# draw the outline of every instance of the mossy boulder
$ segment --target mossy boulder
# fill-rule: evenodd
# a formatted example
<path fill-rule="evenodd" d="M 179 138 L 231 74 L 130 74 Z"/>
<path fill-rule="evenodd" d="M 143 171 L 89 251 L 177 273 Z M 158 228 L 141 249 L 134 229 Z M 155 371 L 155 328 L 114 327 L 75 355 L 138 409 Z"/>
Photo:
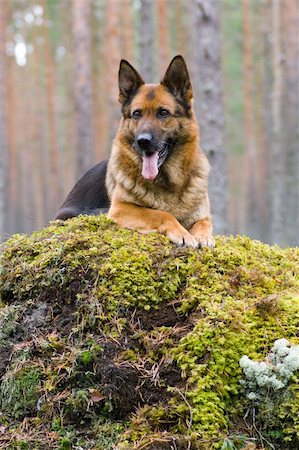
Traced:
<path fill-rule="evenodd" d="M 299 249 L 272 247 L 245 237 L 217 237 L 215 249 L 196 250 L 174 247 L 165 236 L 157 234 L 144 235 L 125 229 L 119 229 L 105 217 L 81 217 L 64 222 L 57 221 L 41 231 L 29 235 L 14 235 L 2 248 L 0 280 L 0 402 L 0 449 L 116 449 L 179 450 L 258 448 L 299 449 L 299 389 L 296 373 L 285 388 L 278 392 L 269 390 L 259 402 L 248 399 L 241 381 L 243 376 L 239 361 L 243 355 L 258 361 L 264 360 L 276 339 L 285 338 L 293 345 L 299 344 Z"/>

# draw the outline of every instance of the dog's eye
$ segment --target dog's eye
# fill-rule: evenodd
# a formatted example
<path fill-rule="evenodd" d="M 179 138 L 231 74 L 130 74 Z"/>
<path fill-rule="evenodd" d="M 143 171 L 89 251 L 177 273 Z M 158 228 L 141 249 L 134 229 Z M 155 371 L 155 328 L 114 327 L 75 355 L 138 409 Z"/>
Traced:
<path fill-rule="evenodd" d="M 158 110 L 158 114 L 157 114 L 159 118 L 165 118 L 170 116 L 170 112 L 166 109 L 162 108 Z"/>
<path fill-rule="evenodd" d="M 132 113 L 132 116 L 133 118 L 138 120 L 139 119 L 142 117 L 142 113 L 140 109 L 136 110 Z"/>

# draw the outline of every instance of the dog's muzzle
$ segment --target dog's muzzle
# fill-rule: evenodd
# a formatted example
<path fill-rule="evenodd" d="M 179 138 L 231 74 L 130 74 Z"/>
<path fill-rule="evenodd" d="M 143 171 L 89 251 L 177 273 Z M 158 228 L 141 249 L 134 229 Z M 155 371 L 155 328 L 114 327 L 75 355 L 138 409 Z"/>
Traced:
<path fill-rule="evenodd" d="M 172 145 L 171 145 L 170 141 L 156 141 L 151 133 L 144 132 L 137 135 L 133 147 L 139 151 L 140 151 L 142 158 L 142 175 L 145 179 L 150 180 L 154 180 L 158 175 L 160 166 L 162 165 L 165 160 Z"/>

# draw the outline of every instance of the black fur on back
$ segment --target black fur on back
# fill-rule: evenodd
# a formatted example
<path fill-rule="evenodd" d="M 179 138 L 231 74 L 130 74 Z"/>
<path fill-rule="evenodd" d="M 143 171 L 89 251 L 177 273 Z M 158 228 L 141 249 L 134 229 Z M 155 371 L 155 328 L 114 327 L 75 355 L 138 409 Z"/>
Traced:
<path fill-rule="evenodd" d="M 54 218 L 63 220 L 83 214 L 91 215 L 95 214 L 96 215 L 107 212 L 109 208 L 109 201 L 105 183 L 108 160 L 104 160 L 93 167 L 84 174 L 78 181 L 61 206 Z"/>

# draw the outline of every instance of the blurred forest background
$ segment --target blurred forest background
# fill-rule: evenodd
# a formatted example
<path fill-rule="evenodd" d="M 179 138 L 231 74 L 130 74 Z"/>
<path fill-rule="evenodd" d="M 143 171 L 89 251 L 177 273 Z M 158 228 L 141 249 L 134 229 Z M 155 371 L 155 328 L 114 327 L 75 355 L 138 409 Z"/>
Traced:
<path fill-rule="evenodd" d="M 184 56 L 191 74 L 195 100 L 195 107 L 201 127 L 201 145 L 211 163 L 210 189 L 216 233 L 241 233 L 271 243 L 284 245 L 299 245 L 299 0 L 0 0 L 0 235 L 4 238 L 14 232 L 29 232 L 45 225 L 53 216 L 77 178 L 95 163 L 108 156 L 120 116 L 118 97 L 117 75 L 120 58 L 128 59 L 140 72 L 146 81 L 159 82 L 172 57 L 179 53 Z"/>

